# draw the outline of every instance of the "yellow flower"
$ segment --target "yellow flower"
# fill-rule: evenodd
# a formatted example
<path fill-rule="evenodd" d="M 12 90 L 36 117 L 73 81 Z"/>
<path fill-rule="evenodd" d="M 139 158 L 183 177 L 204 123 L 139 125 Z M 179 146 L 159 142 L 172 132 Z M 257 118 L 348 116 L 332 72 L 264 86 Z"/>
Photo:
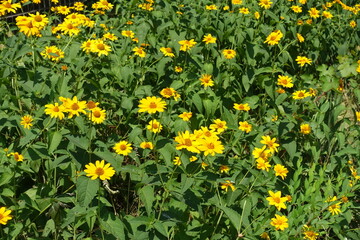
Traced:
<path fill-rule="evenodd" d="M 27 37 L 36 35 L 34 36 L 40 35 L 40 29 L 33 24 L 33 22 L 34 22 L 32 18 L 23 16 L 20 16 L 16 17 L 16 24 L 19 28 L 19 31 L 23 33 L 24 33 Z"/>
<path fill-rule="evenodd" d="M 61 121 L 64 117 L 65 107 L 62 105 L 58 106 L 60 105 L 57 103 L 53 104 L 49 104 L 45 105 L 46 109 L 44 110 L 45 112 L 45 114 L 50 115 L 51 118 L 59 118 Z"/>
<path fill-rule="evenodd" d="M 182 162 L 181 161 L 180 156 L 179 158 L 178 156 L 174 158 L 173 163 L 175 166 L 180 166 Z"/>
<path fill-rule="evenodd" d="M 209 126 L 211 130 L 215 130 L 217 133 L 221 133 L 225 131 L 228 127 L 226 125 L 226 121 L 222 121 L 221 119 L 217 119 L 213 120 L 213 122 L 214 123 Z"/>
<path fill-rule="evenodd" d="M 268 172 L 271 167 L 271 165 L 269 163 L 268 159 L 267 159 L 260 158 L 256 159 L 257 166 L 256 164 L 257 169 L 264 170 Z"/>
<path fill-rule="evenodd" d="M 104 39 L 109 39 L 107 40 L 113 41 L 118 40 L 118 37 L 116 36 L 112 33 L 107 32 L 107 34 L 106 32 L 103 36 Z"/>
<path fill-rule="evenodd" d="M 117 154 L 124 155 L 126 156 L 127 155 L 130 153 L 131 153 L 132 149 L 131 144 L 126 141 L 121 141 L 117 143 L 116 143 L 113 148 Z"/>
<path fill-rule="evenodd" d="M 16 3 L 12 4 L 12 0 L 3 0 L 2 2 L 1 0 L 0 9 L 0 16 L 6 15 L 8 13 L 13 12 L 11 13 L 16 13 L 16 10 L 21 7 L 20 3 Z"/>
<path fill-rule="evenodd" d="M 299 3 L 302 4 L 306 4 L 307 0 L 299 0 Z"/>
<path fill-rule="evenodd" d="M 356 112 L 356 117 L 357 121 L 360 121 L 360 112 Z"/>
<path fill-rule="evenodd" d="M 255 12 L 254 15 L 255 19 L 259 19 L 260 17 L 260 13 L 259 12 Z"/>
<path fill-rule="evenodd" d="M 202 169 L 204 169 L 205 170 L 207 166 L 209 166 L 207 163 L 203 162 L 201 164 Z"/>
<path fill-rule="evenodd" d="M 283 165 L 279 164 L 276 164 L 274 167 L 275 175 L 278 176 L 280 176 L 284 181 L 284 179 L 287 175 L 288 172 L 287 167 L 286 169 Z"/>
<path fill-rule="evenodd" d="M 234 50 L 230 49 L 224 49 L 222 52 L 225 58 L 227 59 L 231 59 L 235 58 L 236 54 L 236 52 Z"/>
<path fill-rule="evenodd" d="M 28 115 L 26 115 L 22 117 L 21 120 L 20 124 L 26 129 L 31 129 L 29 128 L 34 125 L 32 123 L 33 119 L 32 116 Z"/>
<path fill-rule="evenodd" d="M 103 40 L 99 39 L 98 39 L 91 41 L 90 51 L 99 55 L 97 56 L 105 55 L 107 56 L 110 51 L 111 53 L 111 47 L 109 45 L 105 44 Z"/>
<path fill-rule="evenodd" d="M 145 52 L 143 47 L 136 47 L 131 50 L 135 53 L 133 54 L 136 55 L 142 58 L 146 57 L 146 52 Z"/>
<path fill-rule="evenodd" d="M 264 42 L 264 43 L 268 43 L 270 45 L 274 45 L 278 44 L 280 40 L 283 36 L 282 32 L 280 30 L 276 30 L 274 31 L 268 35 L 268 36 Z"/>
<path fill-rule="evenodd" d="M 353 19 L 352 22 L 351 20 L 349 24 L 350 26 L 350 27 L 354 28 L 358 25 L 357 24 Z"/>
<path fill-rule="evenodd" d="M 197 42 L 193 41 L 195 40 L 193 39 L 189 40 L 182 40 L 178 42 L 181 46 L 180 47 L 180 51 L 186 51 L 190 50 L 193 46 L 195 46 Z"/>
<path fill-rule="evenodd" d="M 0 210 L 0 224 L 5 225 L 8 223 L 6 222 L 12 219 L 12 218 L 11 214 L 10 216 L 11 210 L 6 209 L 6 207 L 1 207 Z"/>
<path fill-rule="evenodd" d="M 171 48 L 161 47 L 160 50 L 165 56 L 173 58 L 174 56 L 175 58 L 175 56 Z"/>
<path fill-rule="evenodd" d="M 175 66 L 175 69 L 174 67 L 175 72 L 179 73 L 183 71 L 183 68 L 179 66 Z"/>
<path fill-rule="evenodd" d="M 42 15 L 38 12 L 35 13 L 37 14 L 29 14 L 29 17 L 32 18 L 33 22 L 32 22 L 35 27 L 39 28 L 39 30 L 43 29 L 48 23 L 49 21 L 45 14 Z"/>
<path fill-rule="evenodd" d="M 90 163 L 84 166 L 87 168 L 83 171 L 88 174 L 85 176 L 91 177 L 91 180 L 94 180 L 98 178 L 99 176 L 100 180 L 110 180 L 111 177 L 115 174 L 115 170 L 111 167 L 110 163 L 107 163 L 105 166 L 105 161 L 103 160 L 100 161 L 96 161 L 95 164 L 91 163 Z"/>
<path fill-rule="evenodd" d="M 260 236 L 262 239 L 271 240 L 269 234 L 267 232 L 263 232 Z"/>
<path fill-rule="evenodd" d="M 310 16 L 310 17 L 315 19 L 319 17 L 320 17 L 319 12 L 316 8 L 310 8 L 310 10 L 308 12 Z"/>
<path fill-rule="evenodd" d="M 144 149 L 148 149 L 152 150 L 154 147 L 152 142 L 143 142 L 140 144 L 140 148 Z"/>
<path fill-rule="evenodd" d="M 193 162 L 197 160 L 198 158 L 195 156 L 191 156 L 189 159 L 190 162 Z"/>
<path fill-rule="evenodd" d="M 192 116 L 192 112 L 184 112 L 181 114 L 177 116 L 182 119 L 184 121 L 189 121 Z"/>
<path fill-rule="evenodd" d="M 258 4 L 259 6 L 265 9 L 269 9 L 271 7 L 272 3 L 270 0 L 260 0 Z"/>
<path fill-rule="evenodd" d="M 266 200 L 269 201 L 269 205 L 274 205 L 278 210 L 279 212 L 282 209 L 286 209 L 286 207 L 285 202 L 287 201 L 287 197 L 281 197 L 281 191 L 278 191 L 275 193 L 271 191 L 267 192 L 269 193 L 270 197 L 267 197 Z"/>
<path fill-rule="evenodd" d="M 214 81 L 212 79 L 212 75 L 208 74 L 203 74 L 199 80 L 201 81 L 201 85 L 204 85 L 202 86 L 207 87 L 214 86 Z"/>
<path fill-rule="evenodd" d="M 213 4 L 211 5 L 206 5 L 205 9 L 208 10 L 217 10 L 217 6 Z"/>
<path fill-rule="evenodd" d="M 242 121 L 244 122 L 239 122 L 239 130 L 243 131 L 247 133 L 249 133 L 252 129 L 252 125 L 247 122 L 248 121 Z"/>
<path fill-rule="evenodd" d="M 302 7 L 301 6 L 293 5 L 295 6 L 291 6 L 292 11 L 296 13 L 301 13 L 302 11 Z"/>
<path fill-rule="evenodd" d="M 91 121 L 96 124 L 99 124 L 105 121 L 106 115 L 106 110 L 102 109 L 98 107 L 94 107 L 96 108 L 92 108 L 90 113 L 88 113 L 88 116 Z"/>
<path fill-rule="evenodd" d="M 243 7 L 239 9 L 239 12 L 246 15 L 250 13 L 249 9 L 245 7 Z"/>
<path fill-rule="evenodd" d="M 232 4 L 235 5 L 241 5 L 243 1 L 241 0 L 232 0 Z"/>
<path fill-rule="evenodd" d="M 239 104 L 235 103 L 234 104 L 233 108 L 237 110 L 244 111 L 249 111 L 251 109 L 248 103 L 243 104 Z"/>
<path fill-rule="evenodd" d="M 311 132 L 311 128 L 309 124 L 301 124 L 300 128 L 300 132 L 303 134 L 310 134 Z"/>
<path fill-rule="evenodd" d="M 261 139 L 260 143 L 266 145 L 266 148 L 271 152 L 269 153 L 273 153 L 278 152 L 278 151 L 277 147 L 280 146 L 277 142 L 276 144 L 276 138 L 272 138 L 272 140 L 270 136 L 262 136 L 262 141 Z"/>
<path fill-rule="evenodd" d="M 56 62 L 60 60 L 62 58 L 64 58 L 64 52 L 62 50 L 55 46 L 46 46 L 44 50 L 40 53 L 44 58 L 47 58 L 51 60 Z"/>
<path fill-rule="evenodd" d="M 226 173 L 227 174 L 230 170 L 230 168 L 229 167 L 225 165 L 221 165 L 219 169 L 220 173 Z"/>
<path fill-rule="evenodd" d="M 161 97 L 170 98 L 174 96 L 175 96 L 176 92 L 177 91 L 173 88 L 165 88 L 161 90 L 160 93 L 163 96 Z"/>
<path fill-rule="evenodd" d="M 226 193 L 228 190 L 228 188 L 231 188 L 232 191 L 235 191 L 236 189 L 236 187 L 235 187 L 233 182 L 229 180 L 226 180 L 225 183 L 221 183 L 221 189 L 223 189 Z"/>
<path fill-rule="evenodd" d="M 204 44 L 216 43 L 217 38 L 212 36 L 213 35 L 209 34 L 204 36 L 202 41 L 206 43 Z"/>
<path fill-rule="evenodd" d="M 311 230 L 307 230 L 303 232 L 304 236 L 304 239 L 312 240 L 316 240 L 318 235 L 320 234 Z"/>
<path fill-rule="evenodd" d="M 86 106 L 86 101 L 78 101 L 77 97 L 75 96 L 74 95 L 73 99 L 69 99 L 65 102 L 63 104 L 65 107 L 65 112 L 68 112 L 68 118 L 72 118 L 74 115 L 79 116 L 80 113 L 86 114 L 85 110 Z"/>
<path fill-rule="evenodd" d="M 288 76 L 280 75 L 279 74 L 277 81 L 277 85 L 279 85 L 287 88 L 291 88 L 293 87 L 292 78 Z"/>
<path fill-rule="evenodd" d="M 184 149 L 184 148 L 191 152 L 196 153 L 200 153 L 199 148 L 198 150 L 198 145 L 196 136 L 194 134 L 190 134 L 189 131 L 184 131 L 186 132 L 180 132 L 179 131 L 178 136 L 175 137 L 175 142 L 177 142 L 176 149 L 179 150 Z"/>
<path fill-rule="evenodd" d="M 197 147 L 200 151 L 204 152 L 205 157 L 206 156 L 210 154 L 211 156 L 215 156 L 215 154 L 222 154 L 224 149 L 224 147 L 221 142 L 222 141 L 217 140 L 217 138 L 213 137 L 205 137 L 205 138 L 197 140 Z"/>
<path fill-rule="evenodd" d="M 11 153 L 10 153 L 6 156 L 13 156 L 15 160 L 19 162 L 24 160 L 24 159 L 23 155 L 18 153 L 19 152 L 13 152 Z"/>
<path fill-rule="evenodd" d="M 288 228 L 288 218 L 287 220 L 286 216 L 283 216 L 275 214 L 275 218 L 270 219 L 272 220 L 270 224 L 275 227 L 276 230 L 285 230 L 283 229 Z"/>
<path fill-rule="evenodd" d="M 135 37 L 135 35 L 133 31 L 129 30 L 122 30 L 121 35 L 127 37 L 131 38 L 131 39 Z"/>
<path fill-rule="evenodd" d="M 152 132 L 154 133 L 158 133 L 162 130 L 163 126 L 156 120 L 151 120 L 147 126 L 147 129 Z"/>
<path fill-rule="evenodd" d="M 300 33 L 295 34 L 297 35 L 297 38 L 300 43 L 303 42 L 304 42 L 305 39 L 304 38 Z"/>
<path fill-rule="evenodd" d="M 341 202 L 338 202 L 338 203 L 331 205 L 328 207 L 329 212 L 333 215 L 339 215 L 337 214 L 341 213 L 341 211 L 340 206 Z"/>
<path fill-rule="evenodd" d="M 333 16 L 330 12 L 326 11 L 323 11 L 322 16 L 328 19 L 331 19 Z"/>
<path fill-rule="evenodd" d="M 57 29 L 61 31 L 63 34 L 71 36 L 76 35 L 78 35 L 80 31 L 80 28 L 78 28 L 80 24 L 78 23 L 76 23 L 70 20 L 65 20 L 64 22 L 58 25 Z"/>
<path fill-rule="evenodd" d="M 163 112 L 166 107 L 166 103 L 160 98 L 158 98 L 154 96 L 150 97 L 147 97 L 143 99 L 140 100 L 140 104 L 137 106 L 141 109 L 138 110 L 138 112 L 147 112 L 150 114 L 152 114 L 158 112 Z"/>
<path fill-rule="evenodd" d="M 305 91 L 307 90 L 301 90 L 297 91 L 292 94 L 292 98 L 296 100 L 300 100 L 310 96 L 308 92 Z"/>

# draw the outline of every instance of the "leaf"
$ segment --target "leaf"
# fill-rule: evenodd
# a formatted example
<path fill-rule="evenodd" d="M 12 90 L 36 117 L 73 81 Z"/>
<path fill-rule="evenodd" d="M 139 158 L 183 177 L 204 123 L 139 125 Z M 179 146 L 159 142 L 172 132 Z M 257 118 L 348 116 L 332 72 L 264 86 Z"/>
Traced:
<path fill-rule="evenodd" d="M 89 146 L 90 143 L 89 143 L 88 139 L 87 139 L 83 137 L 74 137 L 70 135 L 66 135 L 68 136 L 65 136 L 70 142 L 79 147 L 82 149 L 87 150 Z"/>
<path fill-rule="evenodd" d="M 240 231 L 240 227 L 241 217 L 239 213 L 238 213 L 234 210 L 230 208 L 224 206 L 220 206 L 218 205 L 217 207 L 224 211 L 224 212 L 228 217 L 235 228 L 238 232 Z"/>
<path fill-rule="evenodd" d="M 282 145 L 286 150 L 288 153 L 290 157 L 290 159 L 293 159 L 296 153 L 297 145 L 295 140 L 288 142 L 286 142 L 282 143 Z"/>
<path fill-rule="evenodd" d="M 149 215 L 153 212 L 152 207 L 153 203 L 155 200 L 154 194 L 154 190 L 152 186 L 151 185 L 147 185 L 145 186 L 139 190 L 139 194 L 140 198 L 144 204 L 146 209 L 147 214 Z"/>
<path fill-rule="evenodd" d="M 91 202 L 96 195 L 99 188 L 99 182 L 97 179 L 93 180 L 92 181 L 89 177 L 81 176 L 77 179 L 76 186 L 76 188 L 78 200 L 80 204 L 80 206 L 85 207 L 87 207 Z"/>
<path fill-rule="evenodd" d="M 112 213 L 111 213 L 104 210 L 100 211 L 102 212 L 100 219 L 99 217 L 100 224 L 102 228 L 103 229 L 114 236 L 118 239 L 123 240 L 123 239 L 127 239 L 125 234 L 124 227 L 125 229 L 123 222 L 117 217 Z"/>
<path fill-rule="evenodd" d="M 62 139 L 62 134 L 58 131 L 55 132 L 50 135 L 50 139 L 49 143 L 48 152 L 50 154 L 57 148 L 60 143 Z"/>

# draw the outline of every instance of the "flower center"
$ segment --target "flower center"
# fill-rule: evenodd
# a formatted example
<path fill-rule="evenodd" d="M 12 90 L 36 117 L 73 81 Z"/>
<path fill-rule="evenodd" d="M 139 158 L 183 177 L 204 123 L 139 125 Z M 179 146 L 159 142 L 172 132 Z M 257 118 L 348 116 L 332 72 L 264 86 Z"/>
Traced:
<path fill-rule="evenodd" d="M 209 143 L 208 145 L 208 149 L 214 149 L 215 147 L 213 143 Z"/>
<path fill-rule="evenodd" d="M 100 176 L 104 174 L 104 169 L 102 168 L 98 168 L 95 170 L 95 174 L 99 176 Z"/>
<path fill-rule="evenodd" d="M 101 44 L 101 43 L 97 45 L 97 48 L 100 50 L 104 50 L 105 49 L 104 44 Z"/>
<path fill-rule="evenodd" d="M 127 149 L 127 146 L 125 145 L 121 145 L 120 147 L 120 151 L 121 150 L 123 151 Z"/>
<path fill-rule="evenodd" d="M 52 110 L 55 112 L 59 112 L 60 111 L 58 106 L 55 106 Z"/>
<path fill-rule="evenodd" d="M 191 139 L 185 139 L 185 145 L 188 146 L 192 146 L 192 143 Z"/>
<path fill-rule="evenodd" d="M 149 104 L 149 108 L 157 108 L 157 104 L 154 102 L 152 102 Z"/>
<path fill-rule="evenodd" d="M 42 22 L 42 20 L 43 20 L 41 16 L 37 15 L 38 16 L 35 16 L 34 20 L 37 22 Z"/>
<path fill-rule="evenodd" d="M 93 115 L 95 118 L 100 118 L 101 117 L 101 113 L 99 111 L 95 111 L 94 110 Z"/>
<path fill-rule="evenodd" d="M 79 109 L 79 105 L 77 103 L 73 103 L 71 107 L 72 110 L 78 110 Z"/>

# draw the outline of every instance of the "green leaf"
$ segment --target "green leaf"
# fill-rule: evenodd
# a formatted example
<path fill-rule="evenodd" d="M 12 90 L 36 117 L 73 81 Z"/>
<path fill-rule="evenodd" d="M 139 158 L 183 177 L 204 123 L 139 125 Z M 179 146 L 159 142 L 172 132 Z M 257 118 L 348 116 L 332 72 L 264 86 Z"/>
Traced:
<path fill-rule="evenodd" d="M 50 154 L 57 148 L 60 143 L 62 139 L 62 134 L 58 131 L 55 132 L 50 135 L 50 139 L 49 144 L 48 153 Z"/>
<path fill-rule="evenodd" d="M 240 214 L 233 210 L 233 209 L 223 206 L 218 206 L 220 205 L 216 206 L 221 209 L 226 214 L 237 231 L 240 232 L 240 228 L 241 218 Z"/>
<path fill-rule="evenodd" d="M 87 150 L 89 146 L 89 140 L 83 137 L 74 137 L 70 135 L 67 135 L 64 137 L 68 138 L 69 141 L 78 147 L 80 147 L 82 149 Z"/>
<path fill-rule="evenodd" d="M 139 190 L 139 194 L 140 198 L 144 204 L 146 209 L 147 214 L 149 215 L 153 212 L 152 207 L 154 200 L 155 202 L 154 191 L 153 186 L 149 185 L 147 185 L 145 186 Z"/>
<path fill-rule="evenodd" d="M 92 181 L 89 177 L 81 176 L 77 179 L 76 186 L 76 188 L 78 200 L 80 204 L 80 206 L 85 207 L 87 207 L 91 202 L 96 195 L 99 188 L 99 182 L 97 179 L 93 180 Z"/>

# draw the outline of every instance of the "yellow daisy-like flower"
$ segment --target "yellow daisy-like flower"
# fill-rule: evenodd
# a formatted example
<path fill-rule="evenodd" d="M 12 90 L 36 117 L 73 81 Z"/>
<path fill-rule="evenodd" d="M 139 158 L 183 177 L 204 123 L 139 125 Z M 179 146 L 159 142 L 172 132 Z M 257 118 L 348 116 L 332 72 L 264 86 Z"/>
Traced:
<path fill-rule="evenodd" d="M 26 115 L 22 117 L 21 120 L 20 124 L 26 129 L 31 129 L 29 128 L 34 125 L 32 123 L 33 119 L 32 116 L 28 115 Z"/>
<path fill-rule="evenodd" d="M 252 129 L 252 125 L 250 124 L 246 121 L 241 121 L 243 122 L 239 122 L 239 130 L 243 131 L 247 133 L 249 133 Z"/>
<path fill-rule="evenodd" d="M 259 12 L 255 12 L 254 15 L 255 19 L 257 19 L 257 21 L 260 17 L 260 13 Z"/>
<path fill-rule="evenodd" d="M 162 130 L 163 126 L 156 120 L 151 120 L 147 126 L 147 129 L 152 132 L 154 133 L 158 133 Z"/>
<path fill-rule="evenodd" d="M 283 36 L 282 32 L 279 30 L 275 30 L 277 31 L 274 31 L 268 35 L 268 36 L 264 42 L 264 43 L 268 43 L 270 45 L 274 45 L 278 44 L 281 39 Z"/>
<path fill-rule="evenodd" d="M 271 167 L 271 165 L 270 165 L 268 160 L 267 159 L 259 158 L 257 159 L 256 160 L 257 166 L 256 164 L 257 169 L 262 170 L 264 170 L 268 172 Z"/>
<path fill-rule="evenodd" d="M 9 214 L 13 211 L 6 209 L 6 207 L 1 207 L 0 210 L 0 224 L 5 225 L 6 225 L 8 221 L 12 219 L 12 216 Z"/>
<path fill-rule="evenodd" d="M 10 153 L 6 156 L 13 156 L 16 161 L 19 162 L 24 160 L 24 159 L 23 155 L 18 153 L 19 152 L 13 152 L 11 153 Z"/>
<path fill-rule="evenodd" d="M 244 111 L 249 111 L 251 109 L 248 103 L 243 104 L 239 104 L 235 103 L 234 104 L 233 108 L 237 110 Z"/>
<path fill-rule="evenodd" d="M 96 161 L 95 164 L 91 163 L 90 163 L 84 166 L 87 168 L 83 171 L 88 174 L 85 176 L 91 177 L 91 180 L 94 180 L 98 178 L 99 176 L 100 180 L 110 180 L 111 177 L 115 174 L 115 170 L 111 167 L 110 163 L 107 163 L 105 166 L 105 161 L 103 160 L 100 161 Z"/>
<path fill-rule="evenodd" d="M 194 134 L 190 134 L 189 130 L 184 132 L 180 132 L 179 131 L 178 136 L 175 137 L 175 142 L 177 142 L 176 148 L 177 150 L 186 149 L 191 152 L 196 153 L 200 153 L 200 152 L 198 148 L 198 144 L 196 136 Z"/>
<path fill-rule="evenodd" d="M 175 69 L 174 67 L 175 72 L 179 73 L 183 71 L 183 68 L 179 66 L 175 66 Z"/>
<path fill-rule="evenodd" d="M 217 10 L 217 6 L 213 4 L 211 5 L 206 5 L 205 8 L 207 10 Z"/>
<path fill-rule="evenodd" d="M 289 171 L 288 172 L 287 168 L 280 164 L 276 164 L 274 167 L 275 175 L 278 176 L 280 176 L 284 181 L 284 179 L 287 175 L 287 174 Z"/>
<path fill-rule="evenodd" d="M 146 57 L 146 52 L 145 52 L 143 47 L 136 47 L 131 50 L 135 53 L 133 54 L 136 55 L 142 58 Z"/>
<path fill-rule="evenodd" d="M 236 187 L 235 187 L 233 182 L 229 180 L 226 180 L 225 183 L 221 183 L 221 186 L 220 186 L 222 190 L 225 190 L 223 191 L 227 192 L 229 188 L 233 191 L 237 190 L 236 189 Z"/>
<path fill-rule="evenodd" d="M 214 130 L 218 133 L 221 133 L 225 131 L 228 127 L 225 125 L 227 124 L 226 121 L 222 121 L 221 119 L 215 119 L 214 121 L 213 119 L 213 124 L 212 124 L 208 127 L 212 130 Z"/>
<path fill-rule="evenodd" d="M 90 51 L 99 55 L 97 56 L 105 55 L 107 56 L 111 51 L 111 47 L 109 45 L 105 44 L 103 40 L 99 39 L 92 41 L 90 47 Z"/>
<path fill-rule="evenodd" d="M 338 202 L 338 203 L 331 205 L 328 207 L 329 212 L 333 215 L 339 215 L 337 214 L 341 213 L 341 211 L 340 206 L 341 202 Z"/>
<path fill-rule="evenodd" d="M 253 155 L 255 159 L 260 159 L 260 158 L 265 160 L 267 161 L 269 157 L 273 156 L 272 155 L 272 153 L 268 148 L 267 150 L 267 146 L 263 146 L 262 148 L 254 148 L 253 152 L 252 150 L 252 155 Z"/>
<path fill-rule="evenodd" d="M 320 17 L 319 12 L 316 8 L 310 8 L 310 10 L 308 12 L 310 16 L 310 17 L 315 19 L 319 17 Z"/>
<path fill-rule="evenodd" d="M 352 22 L 351 20 L 349 24 L 350 26 L 350 27 L 354 28 L 358 25 L 357 24 L 353 19 Z"/>
<path fill-rule="evenodd" d="M 204 36 L 202 41 L 206 43 L 204 44 L 216 43 L 217 38 L 212 36 L 213 35 L 209 34 Z"/>
<path fill-rule="evenodd" d="M 173 58 L 174 56 L 175 58 L 175 55 L 172 50 L 171 48 L 161 47 L 160 50 L 165 56 Z"/>
<path fill-rule="evenodd" d="M 292 11 L 296 13 L 301 13 L 302 11 L 302 7 L 301 6 L 293 5 L 295 6 L 291 6 Z"/>
<path fill-rule="evenodd" d="M 178 156 L 174 158 L 173 163 L 175 166 L 180 166 L 182 162 L 181 161 L 180 156 L 179 158 Z"/>
<path fill-rule="evenodd" d="M 278 152 L 278 151 L 277 147 L 281 146 L 277 143 L 276 142 L 277 139 L 276 138 L 272 138 L 269 136 L 262 136 L 262 141 L 261 139 L 260 143 L 266 145 L 266 148 L 272 153 Z"/>
<path fill-rule="evenodd" d="M 297 35 L 297 38 L 300 43 L 304 42 L 305 40 L 303 36 L 299 33 L 295 34 Z"/>
<path fill-rule="evenodd" d="M 193 162 L 197 160 L 198 158 L 195 156 L 191 156 L 189 159 L 190 162 Z"/>
<path fill-rule="evenodd" d="M 224 147 L 221 142 L 222 141 L 216 140 L 218 139 L 213 137 L 207 138 L 199 139 L 197 141 L 198 145 L 197 147 L 200 151 L 204 152 L 205 157 L 206 156 L 210 154 L 211 156 L 215 156 L 215 154 L 222 154 L 224 149 Z"/>
<path fill-rule="evenodd" d="M 118 37 L 116 36 L 112 33 L 107 32 L 107 34 L 106 32 L 103 36 L 104 39 L 109 39 L 107 40 L 113 41 L 118 40 Z"/>
<path fill-rule="evenodd" d="M 277 81 L 277 85 L 279 85 L 287 88 L 291 88 L 293 87 L 292 78 L 288 76 L 280 75 L 279 74 Z"/>
<path fill-rule="evenodd" d="M 269 9 L 271 7 L 272 3 L 270 0 L 260 0 L 258 4 L 259 6 L 265 9 Z"/>
<path fill-rule="evenodd" d="M 152 150 L 154 147 L 153 143 L 151 142 L 143 142 L 140 144 L 140 148 L 144 149 L 148 149 Z"/>
<path fill-rule="evenodd" d="M 330 19 L 334 16 L 328 11 L 323 11 L 322 16 L 328 19 Z"/>
<path fill-rule="evenodd" d="M 141 99 L 139 105 L 138 104 L 139 109 L 138 112 L 148 112 L 149 114 L 153 114 L 157 112 L 163 112 L 166 107 L 166 102 L 160 98 L 158 98 L 154 96 L 150 97 L 147 97 L 143 99 Z"/>
<path fill-rule="evenodd" d="M 270 224 L 275 227 L 276 230 L 285 230 L 283 229 L 288 228 L 288 218 L 287 220 L 286 216 L 283 216 L 275 214 L 275 218 L 270 219 L 272 220 Z"/>
<path fill-rule="evenodd" d="M 316 240 L 318 235 L 320 234 L 316 232 L 310 229 L 312 228 L 306 225 L 304 225 L 303 229 L 304 239 L 311 240 Z"/>
<path fill-rule="evenodd" d="M 199 80 L 201 81 L 201 85 L 203 85 L 205 87 L 209 87 L 214 86 L 214 81 L 212 79 L 212 75 L 208 74 L 203 74 Z"/>
<path fill-rule="evenodd" d="M 161 90 L 160 93 L 163 96 L 161 97 L 170 98 L 175 96 L 177 92 L 176 91 L 174 88 L 165 88 Z"/>
<path fill-rule="evenodd" d="M 192 112 L 184 112 L 181 114 L 177 116 L 182 119 L 184 121 L 189 121 L 192 116 Z"/>
<path fill-rule="evenodd" d="M 241 5 L 243 1 L 244 0 L 232 0 L 232 4 L 235 5 Z"/>
<path fill-rule="evenodd" d="M 236 51 L 231 49 L 224 49 L 222 52 L 225 58 L 227 59 L 231 59 L 235 58 L 236 55 Z"/>
<path fill-rule="evenodd" d="M 117 154 L 121 155 L 125 155 L 125 156 L 129 154 L 130 152 L 131 154 L 132 149 L 131 144 L 126 141 L 121 141 L 117 143 L 116 143 L 113 148 Z"/>
<path fill-rule="evenodd" d="M 225 165 L 221 165 L 219 169 L 220 173 L 226 173 L 226 174 L 230 171 L 230 167 L 229 167 Z"/>
<path fill-rule="evenodd" d="M 122 30 L 121 35 L 122 33 L 122 36 L 128 37 L 132 39 L 132 37 L 133 39 L 135 35 L 133 31 L 129 30 Z"/>
<path fill-rule="evenodd" d="M 300 100 L 310 96 L 308 92 L 305 90 L 300 90 L 298 91 L 297 91 L 292 94 L 292 98 L 296 100 Z"/>
<path fill-rule="evenodd" d="M 180 47 L 180 51 L 185 51 L 185 52 L 189 50 L 194 46 L 195 46 L 197 42 L 193 41 L 195 40 L 193 39 L 189 40 L 182 40 L 178 42 L 181 46 Z"/>
<path fill-rule="evenodd" d="M 303 134 L 307 134 L 306 135 L 311 133 L 311 128 L 309 124 L 301 124 L 300 128 L 300 132 Z"/>
<path fill-rule="evenodd" d="M 51 60 L 52 61 L 56 62 L 60 60 L 62 58 L 64 58 L 64 52 L 62 50 L 55 46 L 46 46 L 44 50 L 40 53 L 44 58 L 47 58 Z"/>
<path fill-rule="evenodd" d="M 275 193 L 271 191 L 268 191 L 268 192 L 270 196 L 271 197 L 267 197 L 266 200 L 269 201 L 269 205 L 274 205 L 278 210 L 279 212 L 282 209 L 286 209 L 285 201 L 286 203 L 287 201 L 287 197 L 281 197 L 281 191 L 278 191 Z"/>
<path fill-rule="evenodd" d="M 305 64 L 309 64 L 309 66 L 312 62 L 312 60 L 306 57 L 302 56 L 298 56 L 295 60 L 302 68 Z"/>
<path fill-rule="evenodd" d="M 65 112 L 68 112 L 68 118 L 72 118 L 74 115 L 79 116 L 80 113 L 86 114 L 85 110 L 86 106 L 86 101 L 78 101 L 77 97 L 75 96 L 74 95 L 73 99 L 69 99 L 65 102 L 63 104 L 65 107 Z"/>
<path fill-rule="evenodd" d="M 92 111 L 89 113 L 88 114 L 89 118 L 93 123 L 98 124 L 99 124 L 105 121 L 106 115 L 106 110 L 102 109 L 98 107 L 96 107 L 90 110 Z"/>
<path fill-rule="evenodd" d="M 62 105 L 58 106 L 60 105 L 57 103 L 53 104 L 49 104 L 45 105 L 46 109 L 44 110 L 45 112 L 45 114 L 50 115 L 51 118 L 59 118 L 61 121 L 64 117 L 65 107 Z"/>
<path fill-rule="evenodd" d="M 243 7 L 239 9 L 239 12 L 246 15 L 250 13 L 249 9 L 245 7 Z"/>

